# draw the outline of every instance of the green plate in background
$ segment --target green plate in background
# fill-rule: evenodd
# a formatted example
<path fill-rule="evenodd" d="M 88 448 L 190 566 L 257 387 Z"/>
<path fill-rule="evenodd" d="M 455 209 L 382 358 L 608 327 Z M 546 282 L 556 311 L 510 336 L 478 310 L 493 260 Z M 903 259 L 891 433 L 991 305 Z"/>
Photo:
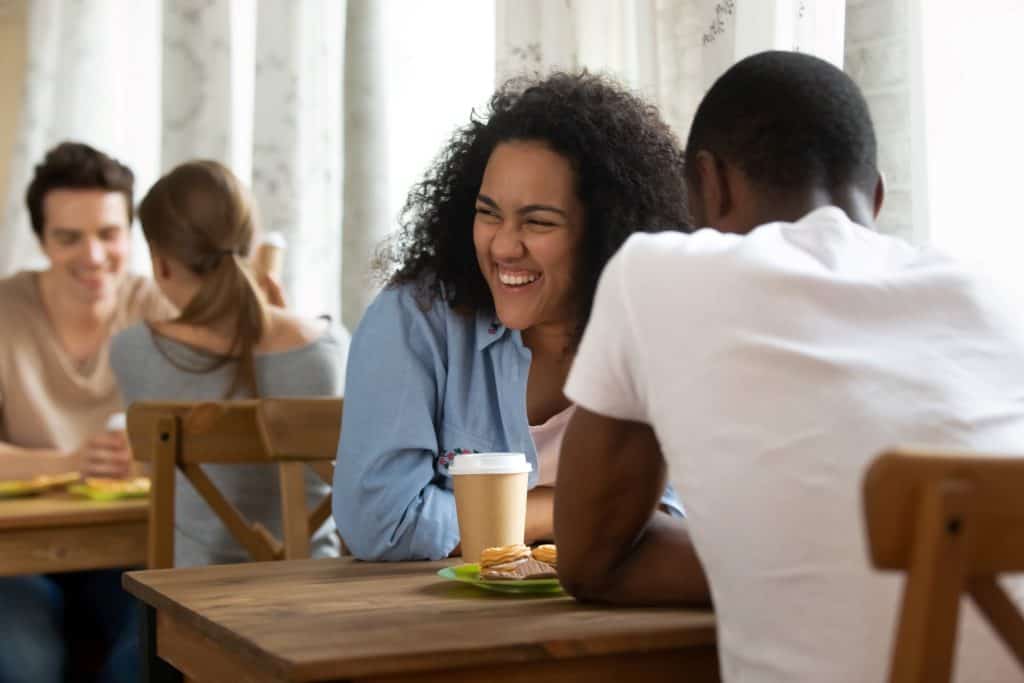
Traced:
<path fill-rule="evenodd" d="M 105 491 L 96 489 L 83 484 L 76 484 L 68 487 L 69 493 L 88 498 L 95 501 L 111 501 L 125 499 L 145 498 L 149 495 L 149 491 L 137 491 L 121 492 Z"/>
<path fill-rule="evenodd" d="M 470 563 L 441 569 L 436 573 L 441 577 L 448 580 L 471 584 L 480 588 L 496 592 L 522 594 L 549 594 L 553 595 L 563 593 L 562 589 L 556 578 L 515 580 L 484 580 L 480 578 L 479 565 L 475 563 Z"/>

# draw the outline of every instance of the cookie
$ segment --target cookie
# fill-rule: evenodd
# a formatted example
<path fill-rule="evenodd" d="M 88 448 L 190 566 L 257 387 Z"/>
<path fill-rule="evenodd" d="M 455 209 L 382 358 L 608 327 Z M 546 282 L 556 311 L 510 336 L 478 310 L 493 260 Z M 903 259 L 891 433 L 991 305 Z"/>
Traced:
<path fill-rule="evenodd" d="M 516 563 L 531 559 L 531 552 L 529 548 L 522 544 L 512 545 L 486 548 L 481 552 L 479 563 L 482 570 L 489 567 L 494 567 Z"/>
<path fill-rule="evenodd" d="M 538 579 L 557 578 L 557 574 L 554 568 L 547 564 L 533 559 L 516 562 L 511 568 L 497 567 L 492 567 L 481 571 L 480 577 L 485 580 L 517 580 Z"/>
<path fill-rule="evenodd" d="M 534 559 L 547 564 L 553 567 L 557 567 L 557 549 L 555 545 L 549 544 L 544 544 L 533 549 L 532 554 Z"/>

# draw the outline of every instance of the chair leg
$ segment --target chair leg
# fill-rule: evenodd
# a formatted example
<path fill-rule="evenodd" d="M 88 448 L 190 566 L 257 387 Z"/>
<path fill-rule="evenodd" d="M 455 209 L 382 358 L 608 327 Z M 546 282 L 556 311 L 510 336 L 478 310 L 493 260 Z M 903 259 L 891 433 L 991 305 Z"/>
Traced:
<path fill-rule="evenodd" d="M 150 494 L 148 539 L 147 544 L 147 566 L 152 569 L 174 567 L 174 532 L 176 461 L 178 453 L 180 433 L 180 420 L 174 416 L 167 416 L 158 420 L 152 468 L 153 487 Z"/>
<path fill-rule="evenodd" d="M 304 476 L 304 464 L 300 462 L 281 462 L 279 466 L 282 520 L 284 543 L 284 559 L 304 559 L 310 557 L 310 534 L 306 506 Z"/>
<path fill-rule="evenodd" d="M 969 483 L 958 481 L 941 481 L 925 487 L 918 511 L 918 519 L 910 565 L 904 589 L 901 615 L 891 662 L 890 683 L 941 683 L 950 681 L 960 599 L 965 584 L 967 569 L 967 553 L 970 543 L 973 490 Z"/>
<path fill-rule="evenodd" d="M 1008 646 L 1022 667 L 1024 667 L 1024 617 L 994 576 L 972 579 L 968 588 L 972 598 L 996 632 Z"/>

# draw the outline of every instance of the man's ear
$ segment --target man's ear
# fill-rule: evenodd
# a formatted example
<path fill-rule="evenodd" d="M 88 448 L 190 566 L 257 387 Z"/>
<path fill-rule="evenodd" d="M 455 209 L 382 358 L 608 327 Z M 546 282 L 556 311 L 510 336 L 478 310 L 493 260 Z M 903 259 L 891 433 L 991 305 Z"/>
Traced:
<path fill-rule="evenodd" d="M 879 171 L 875 187 L 873 201 L 873 218 L 877 219 L 883 205 L 886 192 L 886 186 L 884 173 Z"/>
<path fill-rule="evenodd" d="M 720 160 L 711 153 L 705 150 L 700 150 L 695 156 L 695 164 L 702 204 L 705 212 L 704 221 L 708 227 L 717 227 L 721 221 L 722 217 L 728 214 L 732 208 L 731 193 L 724 166 Z"/>

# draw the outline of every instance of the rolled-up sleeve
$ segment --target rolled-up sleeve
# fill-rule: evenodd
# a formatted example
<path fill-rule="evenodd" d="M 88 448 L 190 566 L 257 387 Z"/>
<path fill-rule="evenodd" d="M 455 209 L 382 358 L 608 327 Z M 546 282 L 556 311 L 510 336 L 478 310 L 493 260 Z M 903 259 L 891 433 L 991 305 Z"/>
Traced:
<path fill-rule="evenodd" d="M 447 556 L 460 541 L 453 493 L 444 486 L 434 467 L 438 449 L 437 425 L 447 369 L 444 315 L 439 302 L 424 312 L 408 289 L 391 287 L 384 290 L 369 307 L 351 341 L 347 371 L 344 416 L 334 478 L 333 510 L 337 527 L 354 556 L 364 560 L 387 561 L 425 559 L 436 560 Z"/>

